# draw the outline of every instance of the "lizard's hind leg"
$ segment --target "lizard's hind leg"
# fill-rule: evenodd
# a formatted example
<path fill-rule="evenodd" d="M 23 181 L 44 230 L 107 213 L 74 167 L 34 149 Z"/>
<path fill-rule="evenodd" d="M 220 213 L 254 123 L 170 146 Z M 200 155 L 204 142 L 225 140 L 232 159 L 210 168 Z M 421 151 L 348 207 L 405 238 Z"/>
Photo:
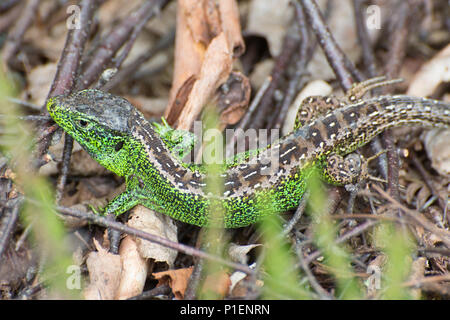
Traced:
<path fill-rule="evenodd" d="M 373 89 L 378 87 L 390 85 L 404 81 L 401 79 L 386 79 L 385 75 L 379 77 L 371 78 L 361 82 L 354 83 L 352 87 L 346 92 L 344 100 L 348 104 L 354 103 L 361 99 L 367 92 Z"/>
<path fill-rule="evenodd" d="M 384 150 L 369 158 L 368 158 L 356 153 L 351 153 L 345 156 L 334 153 L 328 155 L 323 165 L 323 172 L 325 180 L 332 184 L 339 185 L 344 185 L 353 184 L 359 181 L 367 179 L 378 181 L 383 181 L 370 175 L 368 168 L 370 162 L 378 157 L 386 151 Z"/>

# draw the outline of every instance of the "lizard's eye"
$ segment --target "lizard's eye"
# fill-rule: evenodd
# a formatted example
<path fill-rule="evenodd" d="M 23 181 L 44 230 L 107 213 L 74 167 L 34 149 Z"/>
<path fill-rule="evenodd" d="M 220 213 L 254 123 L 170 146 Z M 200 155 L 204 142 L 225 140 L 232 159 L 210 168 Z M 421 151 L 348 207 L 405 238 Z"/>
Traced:
<path fill-rule="evenodd" d="M 121 150 L 122 148 L 124 143 L 122 142 L 124 141 L 122 141 L 118 142 L 115 146 L 115 151 L 117 152 Z"/>
<path fill-rule="evenodd" d="M 83 120 L 79 120 L 78 122 L 79 126 L 84 128 L 87 127 L 88 123 L 87 121 Z"/>

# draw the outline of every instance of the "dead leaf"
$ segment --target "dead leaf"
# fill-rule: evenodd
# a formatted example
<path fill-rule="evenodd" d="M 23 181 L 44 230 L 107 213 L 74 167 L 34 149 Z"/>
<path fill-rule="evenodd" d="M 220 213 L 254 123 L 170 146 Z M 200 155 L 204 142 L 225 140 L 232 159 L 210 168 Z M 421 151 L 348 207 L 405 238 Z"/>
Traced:
<path fill-rule="evenodd" d="M 176 299 L 181 300 L 184 298 L 184 294 L 188 284 L 191 275 L 193 270 L 193 266 L 188 268 L 185 268 L 173 270 L 169 270 L 161 272 L 153 273 L 153 275 L 158 281 L 158 286 L 168 284 L 172 290 L 173 293 Z"/>
<path fill-rule="evenodd" d="M 442 82 L 450 82 L 450 43 L 434 57 L 423 65 L 411 81 L 408 90 L 406 94 L 419 97 L 423 97 L 430 96 Z"/>
<path fill-rule="evenodd" d="M 449 145 L 450 137 L 450 130 L 446 129 L 437 129 L 435 130 L 431 130 L 426 133 L 423 140 L 424 142 L 424 146 L 428 156 L 431 161 L 431 166 L 439 173 L 444 176 L 450 176 L 450 143 Z"/>
<path fill-rule="evenodd" d="M 240 120 L 247 110 L 249 104 L 251 88 L 248 78 L 239 72 L 232 72 L 227 80 L 219 89 L 217 95 L 217 106 L 220 113 L 220 120 L 223 126 L 236 124 Z"/>
<path fill-rule="evenodd" d="M 56 74 L 57 64 L 55 63 L 50 63 L 33 68 L 28 74 L 28 84 L 27 89 L 22 97 L 22 99 L 30 101 L 38 105 L 42 105 L 45 103 L 55 72 Z"/>
<path fill-rule="evenodd" d="M 122 275 L 119 287 L 115 298 L 120 300 L 127 299 L 142 293 L 145 283 L 147 277 L 148 267 L 147 259 L 141 257 L 139 253 L 137 245 L 134 239 L 130 236 L 127 236 L 121 241 L 119 253 L 122 263 Z"/>
<path fill-rule="evenodd" d="M 97 250 L 89 254 L 86 263 L 89 273 L 90 282 L 84 293 L 84 298 L 88 300 L 110 300 L 115 298 L 119 286 L 122 269 L 122 263 L 119 255 L 109 253 L 106 249 L 102 248 L 94 237 L 94 244 Z"/>
<path fill-rule="evenodd" d="M 159 236 L 165 238 L 174 242 L 178 242 L 177 235 L 177 227 L 171 218 L 165 215 L 153 211 L 138 204 L 132 211 L 131 216 L 127 223 L 131 227 Z M 136 238 L 137 247 L 140 254 L 143 258 L 149 258 L 153 259 L 157 262 L 166 262 L 170 267 L 172 267 L 178 252 L 175 250 L 140 238 Z"/>
<path fill-rule="evenodd" d="M 194 84 L 197 79 L 195 75 L 193 75 L 186 79 L 186 80 L 181 86 L 178 91 L 172 105 L 167 108 L 171 111 L 166 115 L 166 121 L 171 125 L 175 124 L 176 120 L 177 120 L 188 99 L 190 93 Z"/>
<path fill-rule="evenodd" d="M 222 271 L 218 271 L 211 274 L 208 274 L 203 285 L 202 290 L 204 292 L 212 292 L 217 299 L 223 298 L 229 291 L 231 284 L 230 276 L 226 272 Z"/>
<path fill-rule="evenodd" d="M 239 245 L 232 243 L 231 243 L 228 249 L 228 253 L 231 259 L 236 262 L 243 264 L 247 264 L 248 262 L 248 253 L 253 249 L 262 246 L 262 244 Z"/>
<path fill-rule="evenodd" d="M 191 126 L 207 102 L 221 85 L 225 82 L 231 72 L 232 64 L 232 57 L 229 51 L 227 40 L 223 32 L 211 41 L 206 51 L 198 79 L 193 86 L 187 102 L 180 115 L 177 129 L 185 130 L 189 130 Z"/>

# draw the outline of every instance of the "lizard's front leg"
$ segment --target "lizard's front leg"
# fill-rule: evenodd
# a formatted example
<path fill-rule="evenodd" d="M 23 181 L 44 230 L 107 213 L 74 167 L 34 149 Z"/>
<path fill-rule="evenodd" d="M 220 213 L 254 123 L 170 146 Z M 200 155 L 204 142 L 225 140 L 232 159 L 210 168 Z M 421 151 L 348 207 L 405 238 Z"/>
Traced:
<path fill-rule="evenodd" d="M 117 216 L 124 213 L 140 203 L 139 199 L 133 190 L 128 190 L 127 190 L 120 194 L 108 203 L 108 204 L 104 209 L 104 215 L 113 214 Z"/>
<path fill-rule="evenodd" d="M 124 213 L 139 204 L 143 204 L 148 202 L 148 194 L 144 193 L 145 197 L 142 196 L 142 192 L 143 188 L 142 183 L 139 177 L 133 175 L 126 178 L 126 190 L 117 196 L 112 200 L 108 204 L 104 209 L 104 214 L 107 215 L 111 213 L 117 216 Z"/>

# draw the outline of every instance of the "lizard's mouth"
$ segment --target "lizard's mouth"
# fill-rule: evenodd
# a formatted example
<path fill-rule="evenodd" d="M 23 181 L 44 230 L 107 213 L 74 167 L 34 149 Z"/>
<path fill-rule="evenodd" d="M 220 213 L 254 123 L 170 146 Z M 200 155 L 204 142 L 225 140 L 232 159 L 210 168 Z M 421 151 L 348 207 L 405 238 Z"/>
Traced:
<path fill-rule="evenodd" d="M 56 111 L 60 108 L 59 106 L 60 104 L 58 103 L 59 97 L 58 96 L 48 99 L 46 106 L 49 113 L 51 117 L 55 120 Z"/>

